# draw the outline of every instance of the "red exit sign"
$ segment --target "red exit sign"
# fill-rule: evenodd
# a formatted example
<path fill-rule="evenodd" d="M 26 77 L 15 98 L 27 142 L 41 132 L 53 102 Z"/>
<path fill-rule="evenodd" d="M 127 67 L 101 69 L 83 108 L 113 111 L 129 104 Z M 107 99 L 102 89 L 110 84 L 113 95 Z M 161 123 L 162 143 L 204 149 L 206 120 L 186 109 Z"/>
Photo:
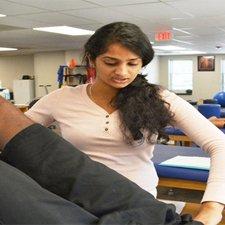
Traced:
<path fill-rule="evenodd" d="M 168 41 L 172 39 L 172 33 L 169 31 L 165 31 L 163 32 L 157 32 L 155 35 L 155 40 L 158 41 Z"/>

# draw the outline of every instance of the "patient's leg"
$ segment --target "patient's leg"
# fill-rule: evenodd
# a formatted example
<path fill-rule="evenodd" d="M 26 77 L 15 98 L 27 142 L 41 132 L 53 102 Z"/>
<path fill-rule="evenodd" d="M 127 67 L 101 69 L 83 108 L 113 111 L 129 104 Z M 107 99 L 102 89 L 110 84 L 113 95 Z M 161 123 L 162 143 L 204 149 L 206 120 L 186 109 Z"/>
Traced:
<path fill-rule="evenodd" d="M 28 118 L 18 109 L 13 105 L 9 102 L 0 96 L 0 149 L 4 149 L 3 148 L 8 141 L 19 132 L 34 123 Z"/>
<path fill-rule="evenodd" d="M 37 224 L 60 225 L 64 224 L 66 225 L 70 224 L 77 225 L 92 225 L 98 223 L 98 218 L 83 209 L 75 204 L 64 199 L 44 189 L 33 180 L 22 172 L 7 164 L 0 160 L 0 224 L 4 224 L 11 225 L 15 224 L 26 225 L 39 225 Z"/>
<path fill-rule="evenodd" d="M 135 184 L 119 174 L 103 165 L 93 161 L 86 155 L 75 148 L 69 143 L 48 129 L 33 123 L 11 105 L 2 99 L 1 99 L 0 126 L 1 146 L 5 146 L 0 157 L 6 162 L 22 171 L 39 183 L 44 188 L 82 207 L 87 211 L 100 219 L 100 224 L 121 224 L 134 223 L 147 224 L 154 218 L 154 224 L 164 224 L 165 221 L 174 221 L 178 219 L 174 207 L 158 201 L 150 194 L 143 190 Z M 1 115 L 4 112 L 3 118 Z"/>
<path fill-rule="evenodd" d="M 25 214 L 25 221 L 30 215 L 22 212 L 22 206 L 24 201 L 21 202 L 17 190 L 27 195 L 24 200 L 28 201 L 28 213 L 35 212 L 35 204 L 41 211 L 41 213 L 50 212 L 51 220 L 48 220 L 48 216 L 43 220 L 42 224 L 55 223 L 68 224 L 72 223 L 85 224 L 97 222 L 99 224 L 151 224 L 179 224 L 181 219 L 175 212 L 174 207 L 158 201 L 150 194 L 143 190 L 135 184 L 119 174 L 103 165 L 93 161 L 69 143 L 48 129 L 33 123 L 11 104 L 0 98 L 0 142 L 1 146 L 5 146 L 0 156 L 4 161 L 21 170 L 39 183 L 44 189 L 37 184 L 33 184 L 29 177 L 24 179 L 16 172 L 14 168 L 10 167 L 12 173 L 8 175 L 8 170 L 5 163 L 0 162 L 0 178 L 2 182 L 0 183 L 0 207 L 9 211 L 9 215 L 14 212 L 9 208 L 17 204 L 20 211 L 19 215 Z M 64 201 L 64 200 L 53 194 L 46 191 L 46 189 L 72 202 Z M 35 219 L 32 223 L 22 221 L 16 223 L 23 223 L 32 224 L 40 221 Z M 3 217 L 0 209 L 0 223 Z M 5 201 L 6 196 L 11 201 Z M 8 224 L 15 223 L 16 220 L 14 220 Z M 15 193 L 15 199 L 13 199 L 13 193 Z M 81 206 L 84 210 L 79 207 L 77 205 Z M 72 216 L 74 211 L 75 217 Z M 65 211 L 63 209 L 66 204 Z M 100 217 L 100 221 L 96 220 Z M 66 220 L 63 219 L 66 215 Z"/>

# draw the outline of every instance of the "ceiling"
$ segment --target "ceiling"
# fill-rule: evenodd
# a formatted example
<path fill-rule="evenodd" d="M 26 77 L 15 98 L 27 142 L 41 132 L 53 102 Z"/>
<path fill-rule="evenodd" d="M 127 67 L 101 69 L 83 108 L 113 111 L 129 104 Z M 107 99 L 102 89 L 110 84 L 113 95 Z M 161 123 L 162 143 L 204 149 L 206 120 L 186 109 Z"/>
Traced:
<path fill-rule="evenodd" d="M 20 50 L 13 52 L 0 52 L 0 55 L 25 54 L 39 52 L 63 50 L 74 50 L 81 49 L 88 36 L 69 36 L 60 34 L 56 34 L 31 30 L 35 27 L 60 26 L 65 25 L 80 28 L 94 30 L 107 23 L 118 21 L 125 21 L 134 23 L 140 26 L 150 39 L 150 40 L 156 42 L 152 45 L 173 45 L 183 47 L 187 50 L 193 50 L 206 52 L 208 54 L 225 54 L 225 0 L 0 0 L 0 14 L 5 14 L 7 17 L 0 17 L 0 47 L 14 47 Z M 173 39 L 169 41 L 158 42 L 154 41 L 156 32 L 165 31 L 173 31 Z M 164 52 L 156 51 L 160 54 L 171 54 L 172 52 Z"/>

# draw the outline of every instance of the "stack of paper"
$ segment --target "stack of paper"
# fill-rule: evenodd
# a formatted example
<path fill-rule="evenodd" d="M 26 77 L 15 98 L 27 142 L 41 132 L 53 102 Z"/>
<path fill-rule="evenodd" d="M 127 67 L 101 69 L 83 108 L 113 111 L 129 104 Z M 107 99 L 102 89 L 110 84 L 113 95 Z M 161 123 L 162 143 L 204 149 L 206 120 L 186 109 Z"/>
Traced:
<path fill-rule="evenodd" d="M 159 165 L 165 166 L 176 167 L 188 168 L 195 169 L 209 170 L 210 166 L 210 158 L 206 157 L 187 156 L 186 156 L 177 156 L 160 163 Z"/>

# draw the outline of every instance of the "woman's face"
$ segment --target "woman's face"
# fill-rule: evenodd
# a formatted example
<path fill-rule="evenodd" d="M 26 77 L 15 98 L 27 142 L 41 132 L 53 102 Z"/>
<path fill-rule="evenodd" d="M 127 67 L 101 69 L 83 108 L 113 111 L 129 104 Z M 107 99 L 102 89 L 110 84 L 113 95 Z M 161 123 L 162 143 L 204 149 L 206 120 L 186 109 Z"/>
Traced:
<path fill-rule="evenodd" d="M 135 79 L 137 75 L 140 71 L 142 67 L 142 59 L 138 55 L 131 51 L 127 48 L 118 43 L 114 43 L 116 44 L 111 44 L 108 48 L 107 52 L 106 52 L 102 54 L 97 57 L 94 63 L 96 71 L 96 83 L 98 82 L 103 83 L 112 87 L 117 88 L 123 88 L 128 85 Z"/>

